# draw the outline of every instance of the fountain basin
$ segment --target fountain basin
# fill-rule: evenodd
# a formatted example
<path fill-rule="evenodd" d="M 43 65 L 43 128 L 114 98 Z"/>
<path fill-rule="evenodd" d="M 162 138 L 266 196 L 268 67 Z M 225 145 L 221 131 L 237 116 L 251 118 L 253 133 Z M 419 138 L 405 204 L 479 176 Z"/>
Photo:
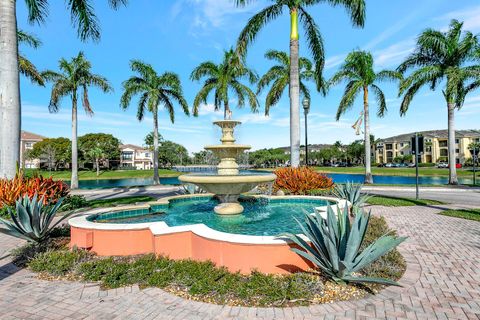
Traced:
<path fill-rule="evenodd" d="M 193 183 L 208 192 L 217 195 L 221 203 L 214 208 L 214 210 L 217 214 L 228 215 L 233 215 L 243 213 L 243 207 L 238 202 L 238 198 L 241 194 L 249 191 L 253 189 L 258 185 L 264 183 L 271 183 L 276 179 L 276 175 L 272 174 L 244 175 L 203 175 L 194 174 L 179 176 L 179 180 L 185 183 Z"/>
<path fill-rule="evenodd" d="M 239 271 L 246 274 L 254 270 L 266 273 L 278 274 L 306 270 L 312 266 L 290 249 L 294 245 L 286 239 L 275 236 L 283 232 L 302 233 L 294 218 L 302 220 L 303 212 L 325 211 L 328 204 L 341 209 L 350 204 L 346 201 L 328 197 L 316 197 L 296 196 L 272 197 L 258 196 L 246 198 L 259 200 L 245 202 L 245 214 L 231 217 L 223 217 L 211 212 L 216 203 L 211 194 L 179 196 L 166 198 L 140 205 L 97 209 L 91 210 L 69 220 L 71 228 L 71 246 L 87 249 L 101 256 L 123 256 L 153 253 L 175 259 L 192 259 L 198 261 L 212 261 L 218 266 L 224 266 L 233 272 Z"/>

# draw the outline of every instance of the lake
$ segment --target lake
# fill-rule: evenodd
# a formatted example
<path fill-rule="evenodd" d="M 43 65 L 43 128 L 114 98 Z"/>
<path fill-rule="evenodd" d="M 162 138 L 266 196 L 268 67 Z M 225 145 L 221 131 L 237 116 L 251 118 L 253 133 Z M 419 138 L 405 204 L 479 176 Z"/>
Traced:
<path fill-rule="evenodd" d="M 79 185 L 80 189 L 113 188 L 117 188 L 137 186 L 148 186 L 153 185 L 153 178 L 128 178 L 124 179 L 110 179 L 88 180 L 80 180 Z M 375 184 L 394 184 L 415 185 L 415 177 L 396 176 L 374 175 L 373 178 Z M 343 183 L 348 182 L 363 183 L 365 177 L 361 174 L 350 174 L 330 173 L 326 175 L 331 177 L 335 183 Z M 448 177 L 427 176 L 423 176 L 419 178 L 419 184 L 426 185 L 443 185 L 448 183 Z M 177 177 L 167 177 L 165 178 L 159 178 L 162 185 L 177 185 L 181 184 Z M 472 184 L 473 182 L 472 178 L 459 178 L 459 184 Z"/>

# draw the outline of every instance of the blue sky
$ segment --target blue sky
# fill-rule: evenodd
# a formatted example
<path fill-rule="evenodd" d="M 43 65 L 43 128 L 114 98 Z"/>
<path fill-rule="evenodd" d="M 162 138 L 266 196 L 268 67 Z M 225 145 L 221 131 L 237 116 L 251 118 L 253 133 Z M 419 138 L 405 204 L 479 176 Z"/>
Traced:
<path fill-rule="evenodd" d="M 152 64 L 158 72 L 173 71 L 180 75 L 187 100 L 191 104 L 201 84 L 189 81 L 190 71 L 200 63 L 207 60 L 218 62 L 223 54 L 223 50 L 233 46 L 240 31 L 250 16 L 270 2 L 258 1 L 245 8 L 237 9 L 229 0 L 180 0 L 172 1 L 132 0 L 128 7 L 116 12 L 109 10 L 105 1 L 95 1 L 98 16 L 101 21 L 102 38 L 99 43 L 83 43 L 78 40 L 62 1 L 50 1 L 50 14 L 46 24 L 39 27 L 27 24 L 24 1 L 18 1 L 18 26 L 37 35 L 44 44 L 38 49 L 20 48 L 39 68 L 56 70 L 61 57 L 70 58 L 82 50 L 92 63 L 94 71 L 107 77 L 115 89 L 114 93 L 105 95 L 94 89 L 90 90 L 90 97 L 95 113 L 92 118 L 79 111 L 79 134 L 94 132 L 112 133 L 124 143 L 143 144 L 143 138 L 153 128 L 151 114 L 140 123 L 135 119 L 136 105 L 132 104 L 125 113 L 119 107 L 119 99 L 122 93 L 121 83 L 131 75 L 129 59 L 140 59 Z M 375 57 L 377 69 L 395 68 L 402 59 L 412 51 L 416 36 L 427 27 L 445 29 L 452 17 L 466 22 L 464 28 L 476 33 L 480 33 L 480 5 L 477 0 L 407 0 L 399 1 L 367 0 L 367 17 L 365 29 L 353 28 L 343 8 L 334 8 L 321 4 L 309 9 L 321 29 L 326 50 L 326 77 L 332 76 L 348 52 L 358 48 L 370 50 Z M 386 93 L 389 113 L 380 120 L 372 111 L 371 120 L 372 133 L 377 137 L 386 137 L 415 130 L 446 129 L 447 115 L 441 91 L 432 92 L 426 89 L 419 93 L 412 103 L 407 116 L 399 117 L 399 102 L 395 85 L 386 83 L 381 85 Z M 237 132 L 238 142 L 251 144 L 254 149 L 289 145 L 289 103 L 287 91 L 283 98 L 272 110 L 268 118 L 263 115 L 264 94 L 258 96 L 263 109 L 255 115 L 246 110 L 233 109 L 233 117 L 244 122 Z M 309 143 L 332 143 L 338 140 L 347 143 L 359 138 L 351 127 L 357 118 L 363 103 L 360 98 L 338 123 L 334 118 L 343 87 L 339 86 L 332 89 L 326 98 L 314 93 L 309 120 Z M 66 98 L 62 103 L 62 110 L 56 114 L 48 114 L 49 88 L 38 87 L 21 78 L 22 106 L 22 129 L 50 137 L 71 136 L 71 116 L 70 101 Z M 185 116 L 177 109 L 175 124 L 171 124 L 166 113 L 162 111 L 160 117 L 160 132 L 164 138 L 183 144 L 191 152 L 202 150 L 204 145 L 215 143 L 219 138 L 219 131 L 213 128 L 211 122 L 221 118 L 223 114 L 214 112 L 210 104 L 202 107 L 199 118 Z M 263 57 L 267 49 L 288 50 L 289 40 L 289 17 L 284 15 L 263 30 L 249 51 L 247 59 L 248 65 L 261 75 L 272 65 Z M 457 129 L 479 129 L 480 91 L 471 95 L 456 116 Z M 301 36 L 299 53 L 307 57 L 309 53 Z M 376 108 L 373 99 L 370 103 L 372 110 Z"/>

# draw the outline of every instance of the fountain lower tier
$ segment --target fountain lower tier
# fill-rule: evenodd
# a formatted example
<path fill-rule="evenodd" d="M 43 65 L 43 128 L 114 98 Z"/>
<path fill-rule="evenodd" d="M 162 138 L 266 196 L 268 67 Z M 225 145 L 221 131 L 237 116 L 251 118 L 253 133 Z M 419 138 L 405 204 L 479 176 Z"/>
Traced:
<path fill-rule="evenodd" d="M 233 215 L 242 213 L 244 209 L 238 201 L 240 194 L 247 192 L 253 189 L 258 185 L 264 183 L 272 183 L 277 177 L 273 174 L 264 174 L 260 175 L 233 175 L 229 176 L 225 175 L 183 175 L 179 177 L 179 180 L 186 183 L 193 183 L 206 191 L 217 195 L 221 203 L 215 207 L 214 210 L 217 214 L 226 215 Z"/>

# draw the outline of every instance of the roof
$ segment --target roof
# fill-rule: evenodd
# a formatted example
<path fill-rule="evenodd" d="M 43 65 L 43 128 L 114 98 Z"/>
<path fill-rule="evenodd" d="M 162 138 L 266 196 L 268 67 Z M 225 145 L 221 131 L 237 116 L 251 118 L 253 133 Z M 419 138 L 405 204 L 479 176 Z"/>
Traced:
<path fill-rule="evenodd" d="M 124 144 L 119 146 L 121 150 L 126 149 L 132 149 L 136 151 L 147 150 L 149 150 L 143 147 L 131 144 Z"/>
<path fill-rule="evenodd" d="M 432 138 L 448 139 L 448 130 L 430 130 L 428 131 L 422 131 L 417 132 L 425 137 Z M 389 137 L 390 138 L 380 139 L 379 142 L 395 142 L 410 141 L 411 137 L 415 135 L 415 131 L 410 133 Z M 465 138 L 463 137 L 472 138 L 480 138 L 480 130 L 456 130 L 455 135 L 456 138 Z"/>
<path fill-rule="evenodd" d="M 22 130 L 21 133 L 21 140 L 36 141 L 41 141 L 45 139 L 46 139 L 46 137 L 33 133 L 26 131 Z"/>

